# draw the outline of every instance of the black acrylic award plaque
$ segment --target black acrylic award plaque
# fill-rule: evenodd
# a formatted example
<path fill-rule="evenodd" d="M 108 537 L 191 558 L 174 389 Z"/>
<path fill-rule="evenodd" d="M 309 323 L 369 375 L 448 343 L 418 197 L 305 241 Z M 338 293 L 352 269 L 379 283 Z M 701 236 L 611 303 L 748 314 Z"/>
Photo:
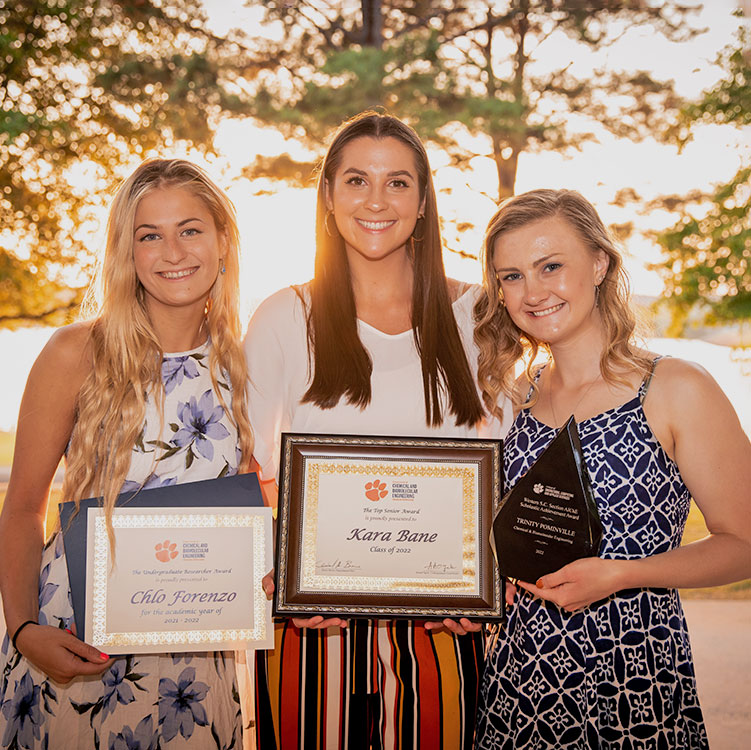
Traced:
<path fill-rule="evenodd" d="M 598 555 L 602 534 L 602 529 L 580 443 L 576 422 L 572 416 L 530 469 L 504 497 L 493 523 L 493 542 L 501 575 L 534 583 L 539 577 L 553 572 L 576 559 Z"/>

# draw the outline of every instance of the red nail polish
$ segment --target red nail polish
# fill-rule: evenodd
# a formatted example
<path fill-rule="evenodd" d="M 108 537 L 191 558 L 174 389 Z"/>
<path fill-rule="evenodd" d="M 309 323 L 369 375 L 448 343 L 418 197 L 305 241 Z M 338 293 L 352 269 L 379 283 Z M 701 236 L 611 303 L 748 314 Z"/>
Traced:
<path fill-rule="evenodd" d="M 100 657 L 102 660 L 106 660 L 110 657 L 106 654 L 102 652 L 100 652 Z"/>
<path fill-rule="evenodd" d="M 538 579 L 536 583 L 537 588 L 542 588 L 544 587 L 543 583 L 541 579 Z"/>

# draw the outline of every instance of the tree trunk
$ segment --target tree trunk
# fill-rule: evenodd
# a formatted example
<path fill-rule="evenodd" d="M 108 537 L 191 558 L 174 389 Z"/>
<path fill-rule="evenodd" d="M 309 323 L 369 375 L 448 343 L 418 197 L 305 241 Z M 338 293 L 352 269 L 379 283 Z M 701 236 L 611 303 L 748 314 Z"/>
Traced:
<path fill-rule="evenodd" d="M 383 31 L 382 8 L 381 0 L 362 0 L 361 4 L 362 18 L 362 42 L 363 46 L 374 47 L 380 49 L 383 44 Z"/>
<path fill-rule="evenodd" d="M 515 103 L 519 104 L 523 114 L 517 130 L 503 140 L 498 136 L 491 133 L 494 160 L 496 164 L 498 179 L 498 196 L 499 202 L 514 195 L 519 156 L 526 144 L 526 113 L 524 87 L 527 58 L 524 50 L 525 40 L 529 27 L 529 0 L 519 0 L 516 19 L 512 22 L 516 38 L 516 50 L 514 54 L 514 77 L 512 83 L 512 90 Z M 493 11 L 489 9 L 488 16 L 486 54 L 487 64 L 490 71 L 488 78 L 488 94 L 494 96 L 498 87 L 492 72 L 492 37 L 494 29 L 491 16 Z"/>
<path fill-rule="evenodd" d="M 498 198 L 500 202 L 514 195 L 514 191 L 518 165 L 518 160 L 520 149 L 516 146 L 502 146 L 495 137 L 493 140 L 493 147 L 494 159 L 496 163 L 498 178 Z M 508 148 L 511 148 L 511 154 L 508 158 L 504 158 L 502 152 Z"/>

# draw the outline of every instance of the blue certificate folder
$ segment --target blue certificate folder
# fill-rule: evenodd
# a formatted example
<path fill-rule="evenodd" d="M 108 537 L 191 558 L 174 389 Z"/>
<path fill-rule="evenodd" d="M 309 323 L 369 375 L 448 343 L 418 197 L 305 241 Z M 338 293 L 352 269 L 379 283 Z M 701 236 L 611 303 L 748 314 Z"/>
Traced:
<path fill-rule="evenodd" d="M 214 479 L 142 490 L 136 494 L 129 492 L 119 495 L 116 506 L 134 508 L 227 506 L 262 507 L 264 503 L 257 474 L 249 473 Z M 90 498 L 79 501 L 80 511 L 75 515 L 75 502 L 59 503 L 59 510 L 77 633 L 81 639 L 85 639 L 87 509 L 99 506 L 101 498 Z"/>

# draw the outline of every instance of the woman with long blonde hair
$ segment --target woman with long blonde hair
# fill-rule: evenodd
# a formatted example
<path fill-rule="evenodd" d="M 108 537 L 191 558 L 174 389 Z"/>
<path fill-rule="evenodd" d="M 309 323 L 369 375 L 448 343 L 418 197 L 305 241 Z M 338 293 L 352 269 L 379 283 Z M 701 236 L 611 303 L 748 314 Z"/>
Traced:
<path fill-rule="evenodd" d="M 112 536 L 112 513 L 119 493 L 233 474 L 249 465 L 252 445 L 245 394 L 246 371 L 238 315 L 239 243 L 235 213 L 231 202 L 202 169 L 184 160 L 155 159 L 144 162 L 120 187 L 111 206 L 98 295 L 91 290 L 86 303 L 90 318 L 56 331 L 40 355 L 29 376 L 20 411 L 12 472 L 0 521 L 0 583 L 7 626 L 0 659 L 0 747 L 48 748 L 119 747 L 227 747 L 240 745 L 242 729 L 232 653 L 108 656 L 76 638 L 62 537 L 58 531 L 44 545 L 44 525 L 50 485 L 60 458 L 66 459 L 63 500 L 102 496 L 108 530 Z"/>
<path fill-rule="evenodd" d="M 572 413 L 578 422 L 582 448 L 604 532 L 598 557 L 582 558 L 534 581 L 521 581 L 507 624 L 495 628 L 489 644 L 480 700 L 476 747 L 496 750 L 526 747 L 707 748 L 707 737 L 697 696 L 688 633 L 676 588 L 711 586 L 751 576 L 751 446 L 730 403 L 707 372 L 693 363 L 658 356 L 633 343 L 634 324 L 621 257 L 592 205 L 575 191 L 534 190 L 503 202 L 487 228 L 483 264 L 485 295 L 476 306 L 479 379 L 486 405 L 492 410 L 500 393 L 513 399 L 516 415 L 503 447 L 507 491 L 528 471 Z M 710 533 L 704 540 L 680 546 L 692 496 L 701 510 Z M 532 366 L 539 349 L 548 351 L 546 364 Z M 515 367 L 526 363 L 522 376 L 515 378 Z"/>

